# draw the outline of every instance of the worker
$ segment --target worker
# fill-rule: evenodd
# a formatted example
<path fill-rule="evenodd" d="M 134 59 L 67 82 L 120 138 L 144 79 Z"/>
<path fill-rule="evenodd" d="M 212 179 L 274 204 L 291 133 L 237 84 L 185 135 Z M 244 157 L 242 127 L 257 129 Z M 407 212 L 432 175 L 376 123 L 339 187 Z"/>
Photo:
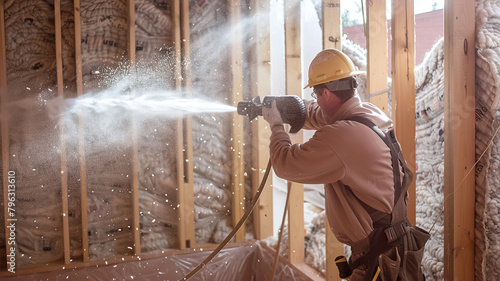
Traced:
<path fill-rule="evenodd" d="M 406 190 L 413 177 L 405 162 L 396 160 L 397 169 L 393 169 L 393 160 L 390 148 L 374 130 L 365 124 L 351 120 L 357 116 L 375 125 L 383 134 L 391 131 L 392 121 L 385 113 L 371 103 L 361 101 L 356 91 L 357 83 L 356 76 L 362 73 L 354 65 L 350 58 L 338 50 L 327 49 L 318 53 L 310 64 L 307 88 L 312 87 L 314 100 L 305 100 L 306 114 L 305 129 L 317 130 L 308 141 L 301 144 L 292 144 L 289 135 L 285 130 L 281 116 L 274 101 L 271 107 L 263 107 L 262 114 L 272 131 L 270 138 L 270 155 L 273 168 L 278 177 L 294 182 L 306 184 L 324 184 L 325 200 L 325 211 L 330 227 L 338 241 L 351 246 L 350 265 L 359 264 L 352 269 L 350 281 L 373 280 L 378 268 L 384 267 L 377 262 L 379 254 L 391 254 L 390 260 L 401 262 L 404 253 L 402 236 L 412 227 L 407 218 L 406 212 L 407 194 Z M 403 230 L 395 240 L 384 244 L 387 248 L 371 250 L 379 243 L 377 239 L 386 239 L 387 228 L 391 226 L 391 214 L 395 205 L 395 188 L 396 182 L 406 185 L 403 196 L 398 205 L 399 215 L 402 219 L 399 225 Z M 417 265 L 416 272 L 405 272 L 399 263 L 395 272 L 385 274 L 399 275 L 398 280 L 422 280 L 423 276 L 420 267 L 420 260 Z"/>

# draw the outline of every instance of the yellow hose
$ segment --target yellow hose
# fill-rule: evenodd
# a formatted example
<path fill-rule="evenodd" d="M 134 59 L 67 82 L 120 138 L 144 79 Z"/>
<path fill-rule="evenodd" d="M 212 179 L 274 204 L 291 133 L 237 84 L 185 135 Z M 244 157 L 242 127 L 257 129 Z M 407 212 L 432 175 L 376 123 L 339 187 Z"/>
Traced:
<path fill-rule="evenodd" d="M 287 185 L 288 189 L 285 206 L 281 225 L 280 230 L 279 236 L 277 244 L 275 257 L 274 259 L 273 268 L 272 268 L 270 280 L 273 281 L 275 273 L 277 266 L 279 256 L 279 252 L 282 239 L 283 231 L 286 217 L 289 203 L 289 197 L 291 189 L 291 183 L 289 180 Z"/>
<path fill-rule="evenodd" d="M 199 271 L 219 253 L 225 245 L 229 242 L 245 221 L 246 221 L 256 205 L 261 195 L 269 174 L 271 169 L 271 163 L 270 158 L 267 166 L 264 176 L 258 189 L 251 203 L 251 207 L 248 209 L 234 228 L 228 235 L 209 256 L 203 261 L 200 264 L 184 277 L 179 280 L 180 281 L 188 280 L 192 277 Z"/>

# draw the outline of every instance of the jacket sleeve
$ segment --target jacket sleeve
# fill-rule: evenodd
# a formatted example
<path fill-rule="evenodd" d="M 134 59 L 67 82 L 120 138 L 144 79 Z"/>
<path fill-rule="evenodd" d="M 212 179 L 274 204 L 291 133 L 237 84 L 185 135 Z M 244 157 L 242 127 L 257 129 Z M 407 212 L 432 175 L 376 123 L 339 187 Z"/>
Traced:
<path fill-rule="evenodd" d="M 306 109 L 306 121 L 304 125 L 304 129 L 315 130 L 317 130 L 326 125 L 325 116 L 323 112 L 316 101 L 312 100 L 304 100 Z"/>
<path fill-rule="evenodd" d="M 321 184 L 335 182 L 344 178 L 346 169 L 344 164 L 330 144 L 324 141 L 324 139 L 330 139 L 323 134 L 331 134 L 326 130 L 317 131 L 311 139 L 302 144 L 292 144 L 289 136 L 282 126 L 273 126 L 270 141 L 270 156 L 273 169 L 277 176 L 284 179 L 300 183 Z"/>

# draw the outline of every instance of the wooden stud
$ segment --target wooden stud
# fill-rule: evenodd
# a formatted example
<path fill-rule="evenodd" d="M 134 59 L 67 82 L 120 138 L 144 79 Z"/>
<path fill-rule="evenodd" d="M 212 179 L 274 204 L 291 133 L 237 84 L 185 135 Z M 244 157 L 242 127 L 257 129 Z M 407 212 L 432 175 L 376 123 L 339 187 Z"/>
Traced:
<path fill-rule="evenodd" d="M 444 280 L 474 280 L 475 275 L 474 271 L 475 195 L 475 175 L 474 171 L 475 155 L 475 17 L 475 6 L 474 1 L 461 0 L 457 1 L 446 0 L 444 10 L 444 58 L 445 104 L 444 111 L 445 118 L 444 201 Z"/>
<path fill-rule="evenodd" d="M 132 154 L 132 199 L 133 227 L 134 249 L 134 254 L 138 256 L 141 252 L 140 221 L 139 194 L 139 165 L 137 125 L 134 114 L 132 111 L 131 122 Z M 135 0 L 128 0 L 127 21 L 128 25 L 127 42 L 127 48 L 128 60 L 130 64 L 131 71 L 134 75 L 135 80 L 136 45 L 135 34 Z"/>
<path fill-rule="evenodd" d="M 184 141 L 184 152 L 185 166 L 184 173 L 185 181 L 184 179 L 185 211 L 186 225 L 185 223 L 186 243 L 192 247 L 195 242 L 195 230 L 194 226 L 195 220 L 194 206 L 193 171 L 193 147 L 192 124 L 192 116 L 186 116 L 183 121 Z M 185 62 L 183 65 L 184 81 L 183 87 L 187 90 L 185 95 L 190 96 L 189 90 L 191 86 L 190 55 L 191 57 L 190 40 L 190 28 L 189 5 L 189 0 L 184 0 L 182 4 L 182 57 Z"/>
<path fill-rule="evenodd" d="M 259 96 L 260 93 L 266 95 L 271 92 L 271 80 L 269 79 L 271 71 L 270 60 L 270 4 L 268 0 L 254 0 L 252 3 L 252 9 L 255 13 L 256 41 L 256 46 L 254 52 L 255 59 L 253 60 L 254 66 L 253 68 L 255 80 L 251 82 L 256 87 L 252 87 L 252 97 Z M 267 127 L 267 123 L 262 117 L 252 120 L 252 183 L 252 189 L 255 193 L 258 189 L 263 178 L 269 157 L 269 149 L 268 145 L 271 132 Z M 273 235 L 273 228 L 268 226 L 273 226 L 273 202 L 272 177 L 269 177 L 263 190 L 253 215 L 256 239 L 260 240 L 269 237 Z"/>
<path fill-rule="evenodd" d="M 180 119 L 176 121 L 176 150 L 177 180 L 179 188 L 178 193 L 178 202 L 179 206 L 178 213 L 178 230 L 177 232 L 180 249 L 184 249 L 187 247 L 186 231 L 185 226 L 186 222 L 185 215 L 185 196 L 183 190 L 184 180 L 184 164 L 183 141 L 183 131 L 182 120 Z M 173 1 L 173 8 L 174 32 L 174 44 L 176 60 L 175 65 L 175 86 L 178 91 L 182 86 L 182 60 L 181 47 L 182 49 L 181 40 L 181 26 L 180 1 Z"/>
<path fill-rule="evenodd" d="M 79 116 L 78 132 L 79 140 L 79 147 L 78 154 L 79 152 L 80 172 L 81 195 L 82 239 L 83 262 L 89 261 L 89 252 L 88 229 L 87 199 L 87 183 L 86 168 L 85 145 L 85 140 L 83 126 L 84 120 Z M 75 55 L 76 77 L 76 82 L 77 96 L 81 96 L 83 93 L 82 58 L 81 53 L 82 53 L 81 42 L 81 27 L 80 4 L 80 0 L 74 0 L 74 14 L 75 36 Z"/>
<path fill-rule="evenodd" d="M 386 1 L 373 1 L 371 4 L 367 3 L 367 71 L 367 95 L 387 89 L 388 54 L 387 35 L 387 26 L 386 5 Z M 386 92 L 369 97 L 369 101 L 386 113 L 388 113 L 388 93 Z"/>
<path fill-rule="evenodd" d="M 235 111 L 233 114 L 232 141 L 232 222 L 234 227 L 245 213 L 245 194 L 244 190 L 245 186 L 243 154 L 243 138 L 244 134 L 243 127 L 243 119 Z M 231 56 L 232 94 L 231 98 L 233 106 L 237 106 L 237 103 L 243 100 L 243 83 L 242 78 L 243 74 L 242 65 L 242 42 L 241 31 L 238 30 L 241 19 L 241 5 L 239 0 L 229 0 L 229 9 L 231 28 L 231 37 L 232 41 L 231 48 L 232 51 Z M 235 235 L 235 241 L 245 241 L 245 224 L 240 229 Z"/>
<path fill-rule="evenodd" d="M 133 65 L 131 66 L 135 66 L 136 58 L 136 49 L 135 28 L 135 0 L 128 0 L 127 11 L 127 22 L 128 26 L 127 41 L 127 49 L 128 61 Z"/>
<path fill-rule="evenodd" d="M 323 49 L 331 48 L 336 49 L 341 51 L 342 41 L 341 7 L 340 0 L 323 0 Z M 338 273 L 338 269 L 334 261 L 336 257 L 344 255 L 344 248 L 343 244 L 339 242 L 333 233 L 328 222 L 328 220 L 325 216 L 326 250 L 326 281 L 334 281 L 341 280 Z"/>
<path fill-rule="evenodd" d="M 178 211 L 179 220 L 178 231 L 179 244 L 181 249 L 194 247 L 195 241 L 195 233 L 194 224 L 195 220 L 194 213 L 193 167 L 192 130 L 192 121 L 190 115 L 181 119 L 177 120 L 176 127 L 177 135 L 176 139 L 177 151 L 177 177 L 179 189 L 178 190 L 178 202 L 179 206 Z M 174 15 L 174 44 L 176 52 L 176 67 L 175 71 L 176 81 L 176 90 L 189 89 L 191 85 L 189 65 L 185 62 L 190 59 L 190 44 L 189 35 L 190 31 L 189 22 L 189 0 L 185 0 L 178 2 L 174 0 L 174 7 L 173 11 Z"/>
<path fill-rule="evenodd" d="M 341 5 L 340 0 L 323 0 L 322 7 L 323 8 L 322 12 L 323 40 L 323 49 L 327 49 L 331 48 L 334 49 L 341 50 L 342 33 L 341 14 Z"/>
<path fill-rule="evenodd" d="M 332 231 L 329 223 L 327 218 L 325 216 L 326 243 L 325 248 L 326 246 L 326 264 L 325 266 L 326 270 L 326 274 L 325 279 L 328 281 L 338 281 L 343 280 L 339 276 L 339 272 L 337 267 L 335 263 L 335 258 L 339 256 L 345 256 L 344 248 L 344 244 L 340 243 L 335 236 Z"/>
<path fill-rule="evenodd" d="M 67 164 L 66 153 L 65 132 L 65 127 L 64 120 L 62 117 L 59 121 L 60 137 L 60 149 L 61 153 L 60 157 L 61 161 L 61 185 L 62 207 L 63 240 L 64 263 L 69 264 L 71 259 L 70 254 L 70 241 L 69 232 L 68 209 L 68 185 Z M 55 44 L 56 48 L 55 52 L 56 56 L 57 82 L 57 97 L 64 100 L 63 64 L 62 57 L 62 41 L 61 10 L 61 6 L 59 1 L 54 2 L 55 16 Z"/>
<path fill-rule="evenodd" d="M 193 156 L 192 116 L 186 116 L 183 121 L 185 161 L 186 159 L 184 174 L 185 177 L 184 192 L 186 198 L 185 202 L 186 212 L 185 216 L 186 220 L 185 228 L 186 236 L 186 244 L 191 246 L 192 248 L 195 243 L 195 230 L 194 225 L 195 221 L 194 204 L 194 195 Z M 184 0 L 182 7 L 182 42 L 183 60 L 190 62 L 191 51 L 190 48 L 190 28 L 189 5 L 189 1 Z M 191 87 L 191 77 L 190 64 L 185 62 L 183 69 L 184 75 L 184 87 L 188 91 Z M 186 96 L 191 94 L 187 91 Z"/>
<path fill-rule="evenodd" d="M 286 94 L 293 95 L 302 96 L 301 62 L 300 27 L 300 0 L 284 0 L 285 18 L 285 57 L 286 79 Z M 290 201 L 288 223 L 289 260 L 293 263 L 304 261 L 305 234 L 304 223 L 304 197 L 303 199 L 304 187 L 302 184 L 293 183 L 290 196 Z M 303 142 L 303 134 L 300 132 L 291 136 L 293 143 Z"/>
<path fill-rule="evenodd" d="M 5 5 L 4 1 L 0 1 L 0 85 L 1 89 L 0 96 L 2 103 L 3 104 L 8 102 L 7 81 L 6 56 L 6 49 L 5 30 L 6 26 L 5 25 Z"/>
<path fill-rule="evenodd" d="M 396 1 L 392 0 L 392 18 L 391 22 L 392 26 L 392 114 L 396 135 L 401 145 L 403 155 L 411 171 L 415 173 L 416 162 L 415 151 L 415 83 L 414 71 L 415 65 L 414 8 L 414 0 L 408 0 Z M 408 189 L 409 194 L 408 211 L 408 218 L 414 225 L 416 220 L 415 213 L 415 179 Z"/>
<path fill-rule="evenodd" d="M 9 241 L 10 233 L 8 226 L 10 222 L 7 220 L 9 219 L 8 212 L 9 214 L 8 205 L 9 184 L 8 180 L 10 163 L 9 160 L 9 136 L 8 121 L 4 118 L 1 119 L 2 157 L 2 171 L 3 181 L 2 185 L 3 191 L 3 203 L 4 209 L 3 213 L 4 219 L 5 243 L 6 247 Z M 5 18 L 5 1 L 0 1 L 0 104 L 2 107 L 8 103 L 8 94 L 6 64 Z M 6 255 L 9 253 L 6 250 Z M 8 260 L 7 256 L 5 260 Z"/>
<path fill-rule="evenodd" d="M 178 90 L 182 88 L 182 60 L 181 47 L 182 49 L 181 40 L 181 26 L 180 3 L 179 1 L 173 1 L 174 39 L 174 45 L 176 58 L 175 73 L 175 85 Z M 183 187 L 185 178 L 184 171 L 183 135 L 182 119 L 176 120 L 176 143 L 177 175 L 177 181 L 179 187 Z M 187 246 L 186 232 L 185 226 L 186 222 L 185 213 L 185 202 L 186 200 L 183 188 L 179 188 L 178 193 L 178 203 L 179 205 L 178 214 L 179 219 L 178 232 L 179 247 L 184 250 Z"/>
<path fill-rule="evenodd" d="M 134 252 L 135 255 L 141 255 L 141 247 L 140 224 L 140 219 L 139 196 L 139 165 L 138 146 L 137 123 L 133 115 L 132 118 L 131 132 L 132 136 L 132 183 L 132 201 L 133 223 Z"/>
<path fill-rule="evenodd" d="M 81 38 L 81 27 L 80 4 L 80 0 L 74 0 L 74 15 L 75 37 L 75 54 L 76 76 L 76 82 L 77 96 L 82 96 L 83 92 L 82 57 L 81 56 L 82 51 Z"/>

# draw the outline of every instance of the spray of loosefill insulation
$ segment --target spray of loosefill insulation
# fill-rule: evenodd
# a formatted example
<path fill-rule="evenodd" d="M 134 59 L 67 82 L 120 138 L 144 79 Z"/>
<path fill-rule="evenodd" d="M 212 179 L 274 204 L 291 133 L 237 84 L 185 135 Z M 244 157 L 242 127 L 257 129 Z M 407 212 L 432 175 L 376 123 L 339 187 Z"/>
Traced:
<path fill-rule="evenodd" d="M 105 1 L 81 0 L 83 96 L 75 97 L 75 83 L 73 1 L 61 1 L 63 42 L 64 81 L 66 100 L 57 99 L 53 8 L 47 0 L 6 1 L 7 72 L 9 85 L 9 103 L 3 110 L 2 118 L 9 118 L 10 169 L 15 171 L 18 180 L 17 215 L 18 266 L 59 261 L 63 256 L 61 208 L 61 152 L 66 153 L 71 258 L 78 261 L 82 255 L 81 180 L 80 168 L 85 165 L 87 188 L 87 206 L 89 249 L 90 258 L 94 260 L 133 254 L 132 209 L 133 138 L 137 139 L 141 252 L 145 253 L 165 251 L 177 247 L 178 202 L 177 198 L 177 127 L 175 119 L 187 114 L 192 114 L 195 221 L 196 243 L 219 242 L 233 229 L 230 225 L 231 211 L 231 140 L 226 128 L 230 127 L 232 106 L 227 105 L 230 88 L 224 86 L 228 58 L 212 50 L 220 50 L 222 41 L 208 51 L 210 36 L 216 36 L 225 20 L 220 13 L 225 3 L 215 2 L 192 6 L 193 28 L 191 62 L 194 70 L 191 91 L 174 90 L 175 56 L 171 45 L 173 41 L 172 0 L 135 0 L 136 24 L 136 64 L 133 72 L 125 61 L 126 51 L 127 2 L 123 0 Z M 253 237 L 250 221 L 247 230 L 249 239 Z M 214 70 L 220 75 L 208 75 Z M 4 238 L 0 245 L 5 250 Z"/>

